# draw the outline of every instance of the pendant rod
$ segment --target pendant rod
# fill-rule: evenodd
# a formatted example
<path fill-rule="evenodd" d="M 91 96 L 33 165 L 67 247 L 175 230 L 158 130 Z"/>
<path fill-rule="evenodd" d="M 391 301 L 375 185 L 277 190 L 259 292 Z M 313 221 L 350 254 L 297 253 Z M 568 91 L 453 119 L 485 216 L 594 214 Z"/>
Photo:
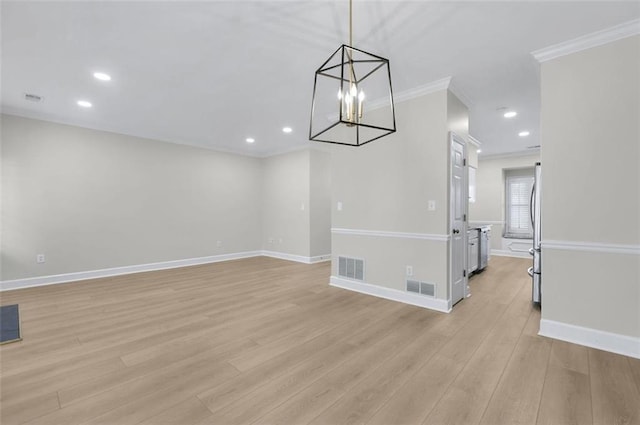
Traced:
<path fill-rule="evenodd" d="M 352 36 L 352 25 L 353 27 L 352 20 L 352 0 L 349 0 L 349 44 L 352 48 L 353 47 Z"/>
<path fill-rule="evenodd" d="M 349 89 L 355 79 L 355 75 L 353 67 L 353 53 L 350 49 L 347 54 L 349 61 Z M 349 46 L 353 48 L 352 33 L 353 24 L 352 17 L 353 13 L 352 12 L 352 8 L 353 0 L 349 0 Z"/>

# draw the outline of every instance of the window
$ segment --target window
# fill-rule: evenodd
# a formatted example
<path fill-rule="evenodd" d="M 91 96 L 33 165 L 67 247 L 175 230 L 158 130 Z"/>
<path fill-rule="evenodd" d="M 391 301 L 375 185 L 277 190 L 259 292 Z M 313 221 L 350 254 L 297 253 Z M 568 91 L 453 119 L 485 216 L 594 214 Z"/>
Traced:
<path fill-rule="evenodd" d="M 530 212 L 530 202 L 534 178 L 534 168 L 529 169 L 505 170 L 505 222 L 504 237 L 519 238 L 533 238 L 533 233 Z"/>

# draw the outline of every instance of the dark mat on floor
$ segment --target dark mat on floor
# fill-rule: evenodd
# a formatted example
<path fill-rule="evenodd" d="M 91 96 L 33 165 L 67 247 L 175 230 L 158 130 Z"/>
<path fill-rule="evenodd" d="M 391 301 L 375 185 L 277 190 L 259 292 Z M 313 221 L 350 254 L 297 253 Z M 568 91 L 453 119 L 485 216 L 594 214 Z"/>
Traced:
<path fill-rule="evenodd" d="M 3 344 L 21 340 L 20 332 L 19 313 L 18 304 L 10 305 L 0 307 L 0 344 Z"/>

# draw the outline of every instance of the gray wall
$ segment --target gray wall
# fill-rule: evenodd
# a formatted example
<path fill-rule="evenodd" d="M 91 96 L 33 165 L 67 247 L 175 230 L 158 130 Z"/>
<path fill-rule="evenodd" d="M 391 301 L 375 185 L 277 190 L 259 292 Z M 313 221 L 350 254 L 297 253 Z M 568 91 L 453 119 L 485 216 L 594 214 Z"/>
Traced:
<path fill-rule="evenodd" d="M 261 172 L 258 159 L 220 153 L 184 146 L 5 115 L 2 128 L 3 179 L 2 244 L 3 280 L 49 275 L 256 250 L 260 245 L 260 189 L 257 183 Z M 36 264 L 35 258 L 40 253 L 47 255 L 45 264 Z"/>
<path fill-rule="evenodd" d="M 640 338 L 640 257 L 634 247 L 640 246 L 640 176 L 638 164 L 640 159 L 640 36 L 632 36 L 621 40 L 545 62 L 541 66 L 541 97 L 542 177 L 543 187 L 542 202 L 543 276 L 542 319 Z M 627 253 L 606 252 L 611 245 L 632 247 Z M 556 240 L 556 248 L 546 244 Z M 561 249 L 557 247 L 558 243 L 566 245 Z"/>
<path fill-rule="evenodd" d="M 309 188 L 310 156 L 309 151 L 299 151 L 282 155 L 266 158 L 263 163 L 263 187 L 262 202 L 263 208 L 262 245 L 266 250 L 295 255 L 310 256 L 310 223 L 309 208 L 310 192 Z"/>
<path fill-rule="evenodd" d="M 466 136 L 468 117 L 465 106 L 445 89 L 424 96 L 398 103 L 396 109 L 398 132 L 357 149 L 335 146 L 332 158 L 332 228 L 350 231 L 375 231 L 411 233 L 446 236 L 448 232 L 449 145 L 448 132 L 453 121 L 462 136 Z M 406 266 L 411 265 L 414 270 L 413 278 L 436 284 L 438 299 L 448 300 L 448 243 L 444 240 L 436 240 L 337 233 L 332 234 L 333 275 L 337 277 L 337 256 L 344 256 L 365 259 L 365 283 L 405 292 Z M 428 200 L 436 200 L 436 211 L 428 211 Z M 342 203 L 342 211 L 337 210 L 337 202 Z"/>
<path fill-rule="evenodd" d="M 2 115 L 2 161 L 1 280 L 9 280 L 245 252 L 266 249 L 307 257 L 311 253 L 310 187 L 311 153 L 307 151 L 261 159 L 225 153 L 6 115 Z M 327 202 L 316 220 L 313 235 L 319 235 L 318 252 L 329 249 L 328 194 L 317 193 L 315 203 Z M 318 178 L 312 183 L 319 188 L 326 186 L 327 157 L 318 157 Z M 272 248 L 262 241 L 267 233 L 284 242 Z M 36 254 L 46 254 L 45 264 L 36 264 Z"/>
<path fill-rule="evenodd" d="M 310 206 L 309 210 L 310 216 L 310 256 L 313 257 L 331 255 L 331 235 L 330 231 L 331 225 L 331 157 L 329 153 L 316 150 L 310 150 Z"/>

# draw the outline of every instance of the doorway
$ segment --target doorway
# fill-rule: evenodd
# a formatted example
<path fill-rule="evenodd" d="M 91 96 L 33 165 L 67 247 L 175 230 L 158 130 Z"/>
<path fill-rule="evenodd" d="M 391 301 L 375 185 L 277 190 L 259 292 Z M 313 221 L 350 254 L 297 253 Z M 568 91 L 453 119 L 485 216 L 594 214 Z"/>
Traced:
<path fill-rule="evenodd" d="M 450 187 L 449 208 L 450 212 L 449 229 L 450 242 L 449 259 L 449 286 L 451 307 L 465 297 L 468 277 L 466 272 L 467 264 L 467 227 L 466 223 L 468 203 L 467 168 L 467 151 L 466 142 L 452 131 L 450 137 Z"/>

